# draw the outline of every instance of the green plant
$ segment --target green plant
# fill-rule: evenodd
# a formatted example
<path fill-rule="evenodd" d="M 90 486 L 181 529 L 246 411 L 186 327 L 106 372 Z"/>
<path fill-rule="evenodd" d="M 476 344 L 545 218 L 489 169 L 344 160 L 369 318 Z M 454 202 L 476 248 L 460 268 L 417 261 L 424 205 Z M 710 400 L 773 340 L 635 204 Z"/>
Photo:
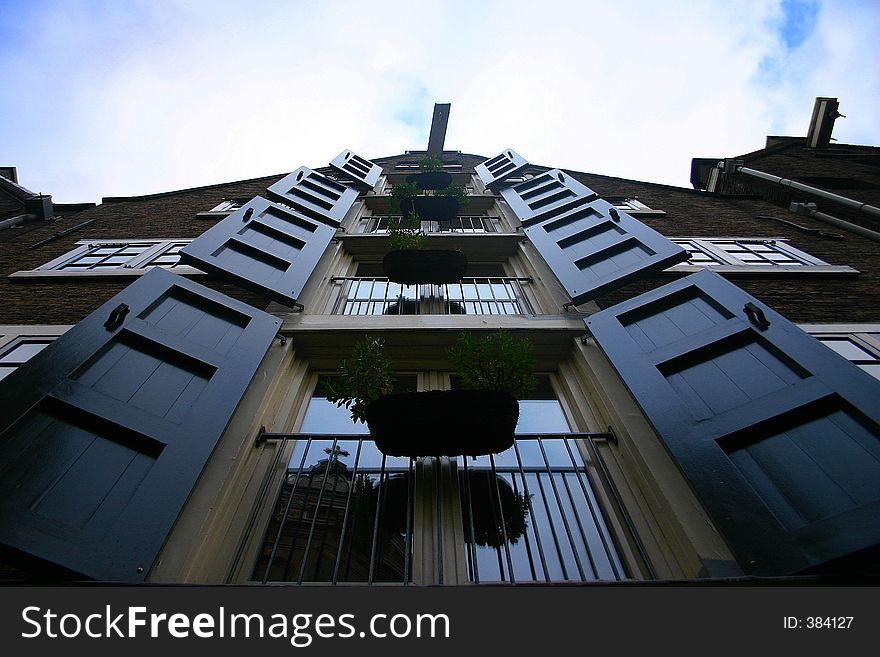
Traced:
<path fill-rule="evenodd" d="M 392 189 L 390 202 L 391 214 L 396 215 L 401 215 L 401 202 L 406 198 L 417 196 L 420 190 L 417 184 L 412 181 L 407 183 L 398 183 L 393 185 Z"/>
<path fill-rule="evenodd" d="M 423 245 L 428 236 L 421 229 L 421 219 L 417 213 L 411 212 L 407 217 L 399 219 L 395 217 L 389 218 L 388 225 L 389 243 L 391 250 L 416 249 L 420 249 Z"/>
<path fill-rule="evenodd" d="M 393 392 L 395 380 L 391 362 L 384 352 L 384 342 L 381 338 L 367 337 L 355 344 L 350 358 L 342 361 L 338 369 L 339 375 L 339 382 L 327 381 L 327 399 L 340 407 L 350 408 L 353 421 L 366 422 L 366 406 L 383 395 Z"/>
<path fill-rule="evenodd" d="M 418 165 L 421 171 L 443 171 L 443 162 L 437 155 L 427 155 L 419 161 Z"/>
<path fill-rule="evenodd" d="M 447 351 L 449 360 L 461 376 L 464 387 L 468 388 L 504 391 L 518 397 L 531 391 L 537 386 L 537 380 L 534 374 L 535 361 L 531 340 L 525 339 L 515 341 L 505 330 L 500 330 L 481 339 L 475 339 L 469 332 L 460 334 L 457 343 Z"/>
<path fill-rule="evenodd" d="M 441 196 L 447 196 L 455 199 L 459 208 L 465 208 L 471 203 L 465 189 L 462 185 L 452 183 L 444 189 L 436 191 L 436 195 Z"/>

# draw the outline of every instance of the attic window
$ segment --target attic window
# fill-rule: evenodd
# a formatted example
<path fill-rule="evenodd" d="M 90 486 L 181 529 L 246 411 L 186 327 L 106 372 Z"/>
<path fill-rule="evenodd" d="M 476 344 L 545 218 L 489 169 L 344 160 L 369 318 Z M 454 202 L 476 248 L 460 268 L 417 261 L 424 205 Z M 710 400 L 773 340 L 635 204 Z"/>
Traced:
<path fill-rule="evenodd" d="M 648 206 L 636 197 L 603 196 L 602 198 L 613 205 L 617 209 L 624 211 L 633 216 L 645 216 L 649 215 L 662 216 L 666 213 L 661 210 L 656 210 Z"/>

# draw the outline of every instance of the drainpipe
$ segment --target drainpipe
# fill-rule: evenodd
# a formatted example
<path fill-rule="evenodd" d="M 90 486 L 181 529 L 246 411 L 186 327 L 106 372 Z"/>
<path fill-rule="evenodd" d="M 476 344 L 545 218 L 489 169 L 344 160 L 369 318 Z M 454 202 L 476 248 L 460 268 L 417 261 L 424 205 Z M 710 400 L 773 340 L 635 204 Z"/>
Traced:
<path fill-rule="evenodd" d="M 0 230 L 5 229 L 12 228 L 23 225 L 30 215 L 24 214 L 0 221 Z"/>
<path fill-rule="evenodd" d="M 807 216 L 812 218 L 862 236 L 880 243 L 880 233 L 840 219 L 831 215 L 818 211 L 815 203 L 800 203 L 792 202 L 789 209 L 799 215 Z"/>
<path fill-rule="evenodd" d="M 718 167 L 725 173 L 739 173 L 813 195 L 834 202 L 872 217 L 880 219 L 880 208 L 845 197 L 802 183 L 742 166 L 742 160 L 725 160 L 718 163 Z"/>

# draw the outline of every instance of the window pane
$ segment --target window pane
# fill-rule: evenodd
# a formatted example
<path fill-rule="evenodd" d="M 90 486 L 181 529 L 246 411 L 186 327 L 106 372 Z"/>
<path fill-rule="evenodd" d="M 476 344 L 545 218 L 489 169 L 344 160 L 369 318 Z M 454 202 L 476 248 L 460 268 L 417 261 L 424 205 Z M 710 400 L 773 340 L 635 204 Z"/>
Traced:
<path fill-rule="evenodd" d="M 860 360 L 865 359 L 874 360 L 873 355 L 855 344 L 851 340 L 844 338 L 819 338 L 821 342 L 848 360 Z"/>
<path fill-rule="evenodd" d="M 44 349 L 51 341 L 29 342 L 22 342 L 3 354 L 0 358 L 0 363 L 23 363 Z"/>

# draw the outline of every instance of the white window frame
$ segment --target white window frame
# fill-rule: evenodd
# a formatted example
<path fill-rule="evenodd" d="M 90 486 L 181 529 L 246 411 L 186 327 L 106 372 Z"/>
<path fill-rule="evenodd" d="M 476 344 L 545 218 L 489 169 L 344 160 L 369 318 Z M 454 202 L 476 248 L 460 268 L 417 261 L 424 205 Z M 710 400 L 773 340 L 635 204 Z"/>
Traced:
<path fill-rule="evenodd" d="M 0 357 L 16 347 L 22 343 L 35 340 L 46 340 L 53 341 L 72 327 L 72 325 L 0 325 Z M 4 363 L 3 367 L 12 367 L 10 363 Z M 15 364 L 16 368 L 27 360 Z"/>
<path fill-rule="evenodd" d="M 859 274 L 858 270 L 846 265 L 832 265 L 789 244 L 787 238 L 779 237 L 737 237 L 733 236 L 715 237 L 676 237 L 667 238 L 678 244 L 692 243 L 718 262 L 703 264 L 695 264 L 688 262 L 681 263 L 667 269 L 666 272 L 694 272 L 704 268 L 709 268 L 720 273 L 757 273 L 773 275 L 780 274 L 839 274 L 850 275 Z M 763 265 L 755 265 L 737 258 L 720 247 L 718 243 L 731 241 L 771 245 L 775 250 L 801 262 L 801 264 Z"/>
<path fill-rule="evenodd" d="M 846 340 L 873 357 L 873 361 L 869 359 L 847 359 L 857 365 L 880 363 L 880 324 L 798 324 L 799 327 L 817 339 L 828 338 Z"/>
<path fill-rule="evenodd" d="M 224 199 L 210 210 L 200 212 L 196 214 L 196 219 L 221 219 L 228 216 L 247 203 L 251 199 L 243 198 L 233 198 L 231 199 Z"/>
<path fill-rule="evenodd" d="M 650 207 L 640 201 L 638 197 L 622 197 L 608 196 L 603 199 L 610 203 L 616 208 L 624 211 L 628 214 L 635 217 L 656 216 L 666 216 L 666 212 L 662 210 L 657 210 Z"/>
<path fill-rule="evenodd" d="M 144 238 L 146 239 L 79 240 L 76 248 L 32 270 L 24 270 L 13 273 L 8 278 L 46 278 L 139 276 L 149 271 L 151 262 L 173 246 L 179 244 L 188 244 L 193 238 Z M 60 268 L 65 265 L 86 255 L 92 249 L 112 245 L 149 245 L 145 251 L 124 264 L 112 269 L 91 269 L 77 270 Z M 191 275 L 204 274 L 199 270 L 187 265 L 178 265 L 168 268 L 179 274 Z"/>

